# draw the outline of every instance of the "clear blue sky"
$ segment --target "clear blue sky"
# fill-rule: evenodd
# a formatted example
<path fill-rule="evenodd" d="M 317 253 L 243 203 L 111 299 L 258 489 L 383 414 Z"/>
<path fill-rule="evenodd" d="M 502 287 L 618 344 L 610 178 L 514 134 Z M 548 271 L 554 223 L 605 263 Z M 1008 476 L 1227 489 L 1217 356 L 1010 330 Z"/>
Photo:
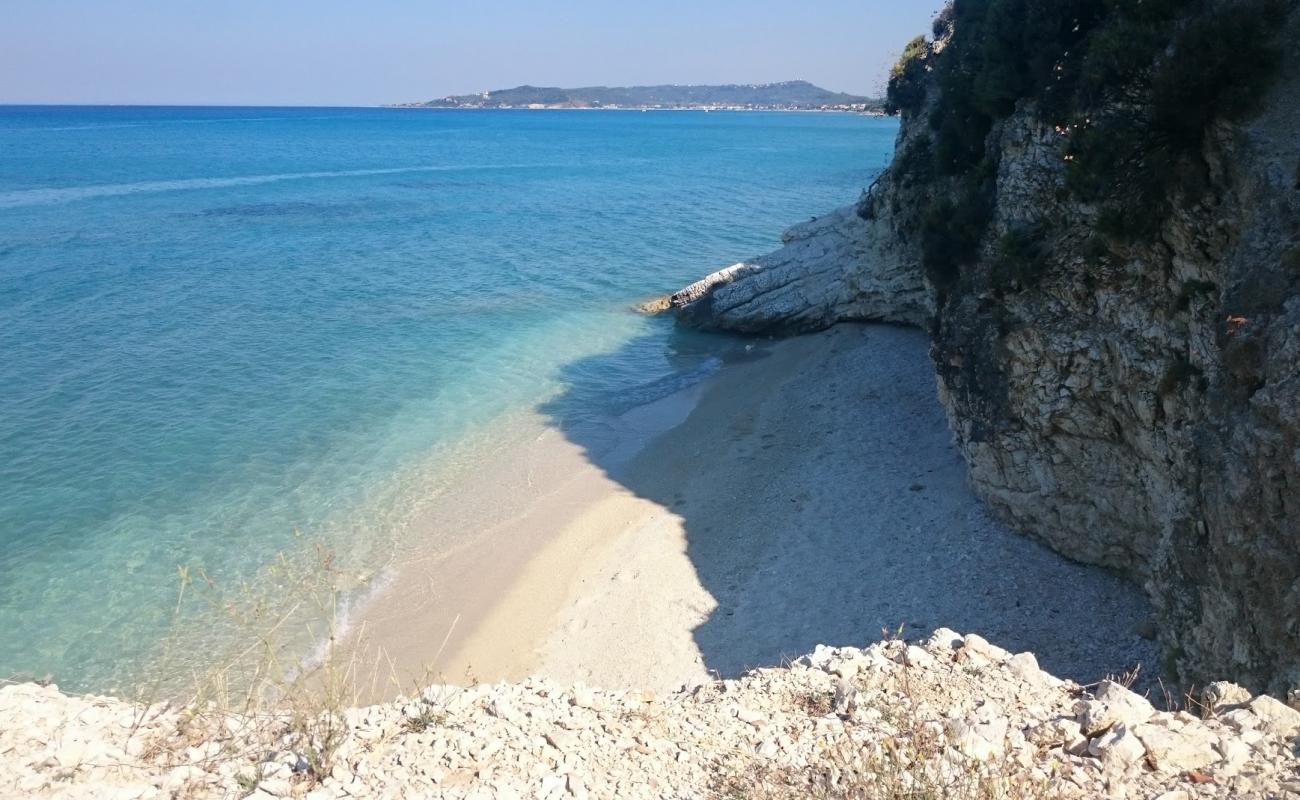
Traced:
<path fill-rule="evenodd" d="M 375 105 L 530 84 L 560 86 L 666 83 L 742 83 L 805 79 L 834 90 L 873 94 L 880 90 L 888 67 L 909 37 L 924 31 L 943 0 L 827 0 L 818 3 L 781 0 L 704 0 L 527 2 L 523 0 L 352 0 L 2 0 L 0 27 L 0 103 L 38 103 Z"/>

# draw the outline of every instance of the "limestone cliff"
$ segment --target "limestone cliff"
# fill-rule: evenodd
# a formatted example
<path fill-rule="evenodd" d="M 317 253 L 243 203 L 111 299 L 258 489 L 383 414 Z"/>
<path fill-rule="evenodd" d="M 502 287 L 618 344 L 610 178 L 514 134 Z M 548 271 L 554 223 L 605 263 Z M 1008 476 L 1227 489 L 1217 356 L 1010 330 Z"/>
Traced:
<path fill-rule="evenodd" d="M 1076 131 L 1043 108 L 1052 96 L 1024 96 L 988 126 L 983 159 L 963 175 L 916 168 L 919 150 L 929 147 L 943 90 L 934 68 L 948 39 L 921 48 L 915 71 L 924 98 L 905 110 L 894 164 L 852 214 L 839 211 L 829 223 L 796 229 L 784 250 L 698 284 L 672 300 L 683 320 L 700 326 L 745 331 L 798 331 L 854 318 L 923 324 L 932 331 L 939 392 L 978 492 L 1009 522 L 1072 558 L 1107 565 L 1144 583 L 1156 605 L 1169 673 L 1187 682 L 1226 675 L 1258 689 L 1281 693 L 1300 685 L 1300 59 L 1300 14 L 1288 4 L 1278 38 L 1287 56 L 1249 111 L 1229 122 L 1208 112 L 1204 133 L 1177 163 L 1197 180 L 1159 189 L 1166 208 L 1140 236 L 1101 233 L 1147 211 L 1139 204 L 1116 206 L 1126 176 L 1097 169 L 1083 178 L 1109 181 L 1094 195 L 1072 190 Z M 935 246 L 936 213 L 960 216 L 961 196 L 981 173 L 983 208 L 969 257 Z M 1106 609 L 1080 609 L 1103 626 Z"/>

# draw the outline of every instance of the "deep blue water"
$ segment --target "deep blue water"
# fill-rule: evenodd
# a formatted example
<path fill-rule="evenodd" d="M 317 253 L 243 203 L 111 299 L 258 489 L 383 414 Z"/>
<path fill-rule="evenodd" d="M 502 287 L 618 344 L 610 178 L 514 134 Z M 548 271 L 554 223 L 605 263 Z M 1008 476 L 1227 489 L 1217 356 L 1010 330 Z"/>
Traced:
<path fill-rule="evenodd" d="M 619 353 L 608 374 L 583 377 L 609 388 L 583 395 L 619 397 L 682 366 L 665 358 L 668 323 L 633 314 L 631 304 L 772 246 L 787 225 L 854 199 L 889 158 L 896 129 L 892 121 L 843 115 L 218 108 L 0 108 L 0 675 L 51 673 L 67 689 L 108 689 L 137 676 L 170 625 L 182 564 L 230 583 L 251 579 L 300 533 L 326 543 L 354 573 L 375 567 L 405 531 L 423 480 L 469 441 L 487 441 L 509 416 L 560 391 L 564 365 L 600 352 Z"/>

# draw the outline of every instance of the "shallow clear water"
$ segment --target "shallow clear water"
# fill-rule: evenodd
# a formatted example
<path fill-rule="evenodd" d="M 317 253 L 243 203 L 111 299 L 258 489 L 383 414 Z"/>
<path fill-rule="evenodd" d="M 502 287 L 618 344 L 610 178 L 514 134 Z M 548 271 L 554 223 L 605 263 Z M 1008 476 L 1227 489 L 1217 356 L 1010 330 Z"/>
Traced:
<path fill-rule="evenodd" d="M 68 689 L 110 689 L 138 676 L 171 623 L 180 566 L 200 567 L 228 584 L 251 579 L 300 533 L 329 547 L 353 573 L 377 567 L 404 533 L 409 514 L 442 462 L 507 436 L 504 421 L 559 391 L 563 366 L 595 353 L 619 352 L 606 375 L 582 375 L 592 404 L 635 395 L 683 366 L 666 358 L 668 323 L 631 313 L 631 303 L 773 246 L 784 226 L 855 198 L 890 157 L 895 123 L 847 115 L 174 108 L 0 108 L 0 674 L 51 674 Z"/>

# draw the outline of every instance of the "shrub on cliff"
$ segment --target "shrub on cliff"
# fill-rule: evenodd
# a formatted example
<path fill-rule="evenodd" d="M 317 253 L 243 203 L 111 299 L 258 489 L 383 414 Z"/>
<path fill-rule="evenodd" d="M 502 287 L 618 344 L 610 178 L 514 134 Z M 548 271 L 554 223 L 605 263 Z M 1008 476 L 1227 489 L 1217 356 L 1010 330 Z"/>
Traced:
<path fill-rule="evenodd" d="M 1073 124 L 1066 155 L 1070 160 L 1067 185 L 1081 199 L 1102 204 L 1098 230 L 1121 240 L 1153 235 L 1168 214 L 1175 194 L 1195 195 L 1203 189 L 1205 168 L 1199 153 L 1210 125 L 1217 119 L 1237 120 L 1253 109 L 1269 87 L 1282 59 L 1276 32 L 1288 13 L 1286 0 L 1240 0 L 1208 8 L 1203 5 L 1168 0 L 1149 9 L 1140 4 L 1114 17 L 1091 40 L 1085 72 L 1085 99 L 1097 110 Z M 1198 10 L 1176 25 L 1178 6 L 1198 5 Z"/>
<path fill-rule="evenodd" d="M 908 43 L 898 61 L 892 68 L 887 88 L 885 110 L 887 114 L 893 115 L 905 111 L 914 112 L 924 103 L 926 92 L 926 61 L 930 53 L 930 47 L 924 36 L 917 36 Z"/>
<path fill-rule="evenodd" d="M 1240 0 L 1191 21 L 1174 40 L 1172 53 L 1159 64 L 1152 81 L 1152 123 L 1157 133 L 1176 149 L 1193 150 L 1201 145 L 1205 130 L 1215 118 L 1237 120 L 1254 109 L 1271 84 L 1283 59 L 1277 32 L 1286 19 L 1287 5 L 1284 0 Z"/>
<path fill-rule="evenodd" d="M 1067 187 L 1080 199 L 1102 205 L 1099 232 L 1120 239 L 1152 234 L 1167 215 L 1173 194 L 1198 192 L 1205 171 L 1196 155 L 1215 119 L 1238 119 L 1251 110 L 1268 87 L 1281 59 L 1278 36 L 1291 0 L 956 0 L 936 18 L 935 31 L 952 32 L 943 50 L 927 50 L 923 66 L 938 94 L 931 113 L 933 167 L 927 172 L 910 163 L 908 173 L 954 177 L 952 198 L 922 214 L 923 263 L 947 285 L 955 282 L 962 266 L 978 259 L 991 208 L 996 154 L 986 153 L 986 140 L 995 125 L 1027 101 L 1035 103 L 1038 117 L 1070 134 L 1064 157 L 1069 161 Z M 900 61 L 890 110 L 916 110 L 926 94 L 912 85 L 914 59 Z"/>

